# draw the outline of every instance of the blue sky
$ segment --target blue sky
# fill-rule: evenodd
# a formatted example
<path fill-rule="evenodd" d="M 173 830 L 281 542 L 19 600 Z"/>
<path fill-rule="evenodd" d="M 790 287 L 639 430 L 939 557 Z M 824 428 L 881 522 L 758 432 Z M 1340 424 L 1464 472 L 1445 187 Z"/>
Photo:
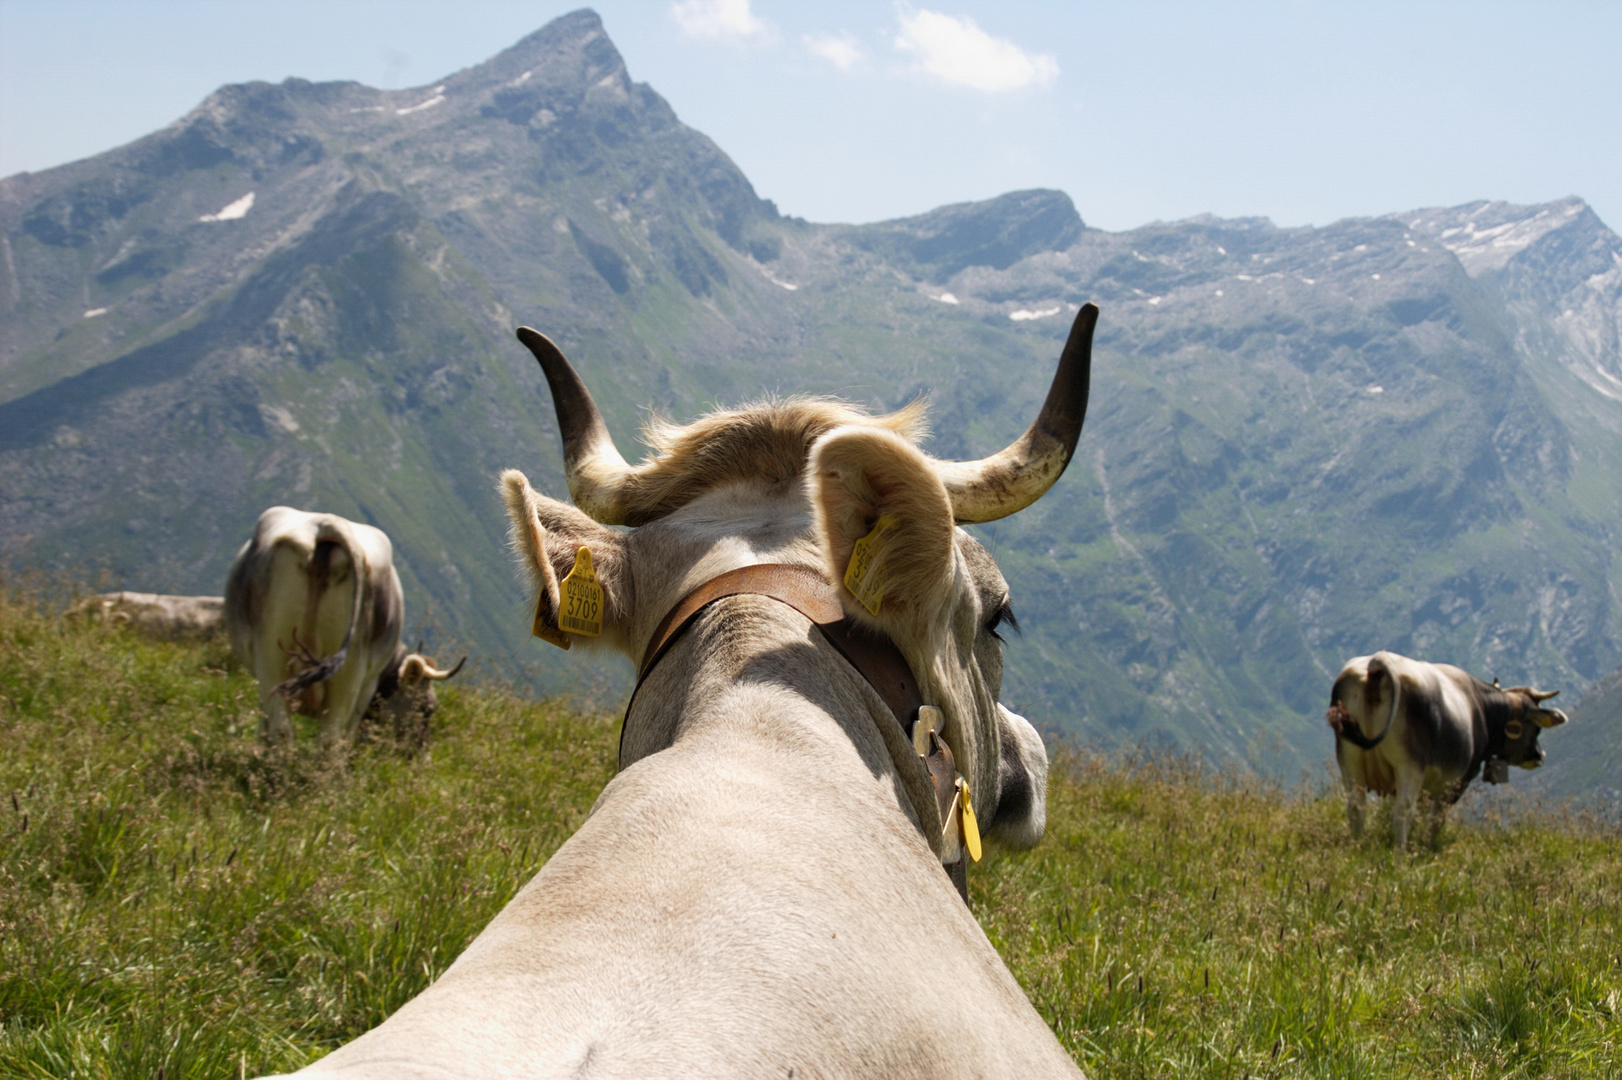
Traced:
<path fill-rule="evenodd" d="M 1089 224 L 1114 230 L 1201 214 L 1266 216 L 1290 226 L 1492 198 L 1525 203 L 1582 195 L 1614 229 L 1622 223 L 1622 2 L 1341 3 L 1288 0 L 1225 3 L 890 0 L 606 0 L 595 5 L 634 76 L 664 94 L 684 121 L 711 136 L 783 211 L 817 221 L 873 221 L 1030 186 L 1066 190 Z M 112 148 L 172 122 L 223 82 L 349 79 L 390 88 L 418 86 L 485 59 L 577 4 L 499 0 L 0 0 L 0 175 L 45 168 Z"/>

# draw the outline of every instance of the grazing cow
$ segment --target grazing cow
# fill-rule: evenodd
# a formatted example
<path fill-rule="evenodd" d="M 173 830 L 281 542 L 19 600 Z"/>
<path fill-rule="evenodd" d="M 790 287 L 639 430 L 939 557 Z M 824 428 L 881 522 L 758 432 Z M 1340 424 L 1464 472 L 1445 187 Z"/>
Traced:
<path fill-rule="evenodd" d="M 1366 791 L 1396 795 L 1393 823 L 1394 847 L 1404 849 L 1420 791 L 1432 796 L 1429 842 L 1434 845 L 1446 806 L 1454 803 L 1486 764 L 1488 781 L 1496 783 L 1506 778 L 1505 765 L 1539 768 L 1545 755 L 1538 743 L 1539 730 L 1566 723 L 1565 713 L 1540 705 L 1559 691 L 1542 692 L 1526 687 L 1504 688 L 1484 682 L 1457 667 L 1414 660 L 1386 651 L 1348 661 L 1334 683 L 1327 719 L 1336 736 L 1336 752 L 1347 797 L 1347 817 L 1353 837 L 1362 835 Z"/>
<path fill-rule="evenodd" d="M 1046 751 L 1034 727 L 999 704 L 1002 626 L 1013 622 L 1006 583 L 987 551 L 957 524 L 995 520 L 1034 502 L 1058 479 L 1074 451 L 1085 411 L 1096 306 L 1079 313 L 1042 411 L 1022 438 L 989 459 L 964 463 L 932 460 L 916 447 L 922 408 L 876 417 L 835 402 L 792 399 L 651 430 L 652 457 L 634 468 L 619 455 L 583 383 L 552 342 L 526 327 L 518 335 L 538 358 L 553 389 L 574 507 L 537 493 L 517 470 L 501 477 L 519 561 L 537 587 L 536 634 L 556 643 L 600 643 L 639 663 L 640 679 L 622 726 L 620 768 L 583 825 L 433 985 L 375 1029 L 304 1070 L 308 1076 L 894 1077 L 906 1078 L 1079 1076 L 953 887 L 964 849 L 977 858 L 979 836 L 1012 849 L 1034 846 L 1045 828 Z"/>
<path fill-rule="evenodd" d="M 288 709 L 321 720 L 321 741 L 330 747 L 352 739 L 380 687 L 406 690 L 409 696 L 388 710 L 421 711 L 431 699 L 431 688 L 424 693 L 422 681 L 448 678 L 461 668 L 441 672 L 425 657 L 406 651 L 400 644 L 404 597 L 392 561 L 392 545 L 383 531 L 333 515 L 273 506 L 260 516 L 251 539 L 241 549 L 229 573 L 224 598 L 226 628 L 234 651 L 260 682 L 261 737 L 276 744 L 290 741 L 293 732 Z"/>
<path fill-rule="evenodd" d="M 438 669 L 431 658 L 421 652 L 420 641 L 416 651 L 408 650 L 404 644 L 397 644 L 392 658 L 384 668 L 363 718 L 362 729 L 387 731 L 395 741 L 412 750 L 422 750 L 428 742 L 431 719 L 438 705 L 434 683 L 456 676 L 465 661 L 465 656 L 450 671 Z"/>
<path fill-rule="evenodd" d="M 81 601 L 64 613 L 69 617 L 91 619 L 129 626 L 145 636 L 162 639 L 207 638 L 221 631 L 223 624 L 223 598 L 211 596 L 182 596 L 119 591 L 100 594 Z"/>

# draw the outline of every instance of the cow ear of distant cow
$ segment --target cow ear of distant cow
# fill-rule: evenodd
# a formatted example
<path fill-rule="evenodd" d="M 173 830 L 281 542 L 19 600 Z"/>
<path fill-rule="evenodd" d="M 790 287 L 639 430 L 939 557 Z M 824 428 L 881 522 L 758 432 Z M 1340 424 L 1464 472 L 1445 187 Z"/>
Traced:
<path fill-rule="evenodd" d="M 626 623 L 626 617 L 631 608 L 631 584 L 622 537 L 574 507 L 536 492 L 521 472 L 509 469 L 501 475 L 501 490 L 511 521 L 510 540 L 521 571 L 528 577 L 548 612 L 559 611 L 561 582 L 574 567 L 581 547 L 589 550 L 596 580 L 603 592 L 603 637 L 613 639 Z"/>
<path fill-rule="evenodd" d="M 950 499 L 930 460 L 911 443 L 893 432 L 866 426 L 850 426 L 830 430 L 812 447 L 810 478 L 818 536 L 831 580 L 842 585 L 840 590 L 847 612 L 858 621 L 914 640 L 945 624 L 945 609 L 954 595 L 954 519 Z"/>

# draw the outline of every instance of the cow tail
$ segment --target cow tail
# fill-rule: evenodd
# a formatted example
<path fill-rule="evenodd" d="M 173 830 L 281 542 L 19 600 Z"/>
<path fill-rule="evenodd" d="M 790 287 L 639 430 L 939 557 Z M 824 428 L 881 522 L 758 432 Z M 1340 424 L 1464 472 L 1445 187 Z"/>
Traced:
<path fill-rule="evenodd" d="M 346 524 L 336 529 L 325 523 L 318 534 L 317 543 L 325 539 L 337 539 L 349 557 L 354 583 L 351 617 L 343 640 L 336 652 L 275 687 L 273 691 L 291 700 L 307 689 L 334 676 L 343 666 L 362 615 L 363 594 L 367 567 L 351 530 Z"/>
<path fill-rule="evenodd" d="M 1336 729 L 1339 737 L 1365 750 L 1371 750 L 1378 746 L 1386 737 L 1401 706 L 1401 683 L 1399 678 L 1382 663 L 1373 660 L 1369 665 L 1372 673 L 1376 663 L 1380 663 L 1378 670 L 1388 678 L 1392 685 L 1392 704 L 1385 724 L 1380 733 L 1372 738 L 1366 737 L 1355 722 Z"/>

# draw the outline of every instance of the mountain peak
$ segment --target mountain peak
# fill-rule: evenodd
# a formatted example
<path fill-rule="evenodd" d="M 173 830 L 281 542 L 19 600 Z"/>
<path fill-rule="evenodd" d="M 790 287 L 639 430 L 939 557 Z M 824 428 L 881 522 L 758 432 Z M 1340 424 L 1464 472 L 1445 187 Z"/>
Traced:
<path fill-rule="evenodd" d="M 465 92 L 492 89 L 505 85 L 522 86 L 536 81 L 553 86 L 566 84 L 610 87 L 628 95 L 632 87 L 623 58 L 609 38 L 596 11 L 581 8 L 548 23 L 490 59 L 439 81 L 450 89 Z"/>
<path fill-rule="evenodd" d="M 1575 195 L 1551 202 L 1527 206 L 1498 201 L 1478 201 L 1451 208 L 1431 208 L 1390 217 L 1402 221 L 1416 233 L 1432 238 L 1454 253 L 1472 278 L 1488 271 L 1502 270 L 1511 259 L 1530 248 L 1550 234 L 1567 227 L 1586 215 L 1598 221 L 1584 200 Z"/>
<path fill-rule="evenodd" d="M 1008 193 L 986 201 L 947 205 L 920 215 L 853 228 L 851 234 L 857 245 L 887 256 L 916 264 L 925 279 L 941 282 L 968 266 L 988 266 L 1002 270 L 1035 253 L 1066 249 L 1079 238 L 1086 227 L 1068 194 L 1057 190 L 1033 189 Z"/>

